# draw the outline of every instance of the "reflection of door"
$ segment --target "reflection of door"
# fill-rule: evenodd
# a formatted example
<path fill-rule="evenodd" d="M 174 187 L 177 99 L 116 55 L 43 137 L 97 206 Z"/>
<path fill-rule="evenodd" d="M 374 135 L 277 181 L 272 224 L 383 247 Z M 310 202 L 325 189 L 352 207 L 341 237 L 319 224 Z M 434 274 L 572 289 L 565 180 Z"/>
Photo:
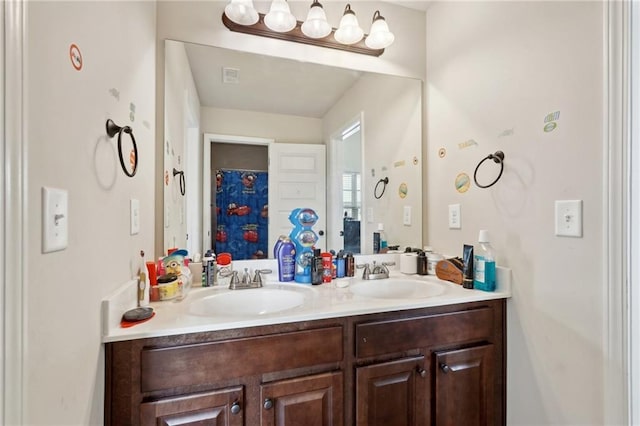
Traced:
<path fill-rule="evenodd" d="M 316 211 L 319 217 L 318 223 L 312 228 L 319 235 L 324 235 L 326 227 L 326 155 L 325 145 L 315 144 L 292 144 L 274 143 L 270 145 L 269 184 L 269 247 L 273 248 L 277 239 L 280 235 L 289 235 L 292 229 L 292 225 L 288 218 L 292 210 L 296 208 L 310 208 Z M 315 246 L 330 249 L 325 246 L 325 240 L 322 236 Z"/>

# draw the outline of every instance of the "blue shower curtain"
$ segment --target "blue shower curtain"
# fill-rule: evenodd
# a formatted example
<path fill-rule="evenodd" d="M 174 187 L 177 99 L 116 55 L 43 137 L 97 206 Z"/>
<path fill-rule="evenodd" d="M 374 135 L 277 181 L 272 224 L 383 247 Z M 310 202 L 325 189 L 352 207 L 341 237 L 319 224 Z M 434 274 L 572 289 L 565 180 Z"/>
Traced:
<path fill-rule="evenodd" d="M 268 173 L 264 171 L 238 170 L 222 169 L 216 171 L 213 188 L 216 188 L 217 224 L 215 243 L 215 254 L 226 252 L 231 253 L 232 260 L 255 259 L 266 258 L 268 251 Z"/>

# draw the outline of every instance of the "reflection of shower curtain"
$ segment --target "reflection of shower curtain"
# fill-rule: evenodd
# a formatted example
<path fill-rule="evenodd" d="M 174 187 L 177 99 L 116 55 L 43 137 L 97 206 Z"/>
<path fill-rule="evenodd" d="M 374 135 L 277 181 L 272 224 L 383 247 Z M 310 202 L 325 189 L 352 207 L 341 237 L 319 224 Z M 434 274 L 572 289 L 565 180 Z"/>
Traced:
<path fill-rule="evenodd" d="M 268 252 L 268 173 L 263 171 L 233 170 L 224 169 L 216 171 L 216 186 L 217 226 L 215 244 L 215 254 L 230 252 L 233 260 L 265 258 Z"/>

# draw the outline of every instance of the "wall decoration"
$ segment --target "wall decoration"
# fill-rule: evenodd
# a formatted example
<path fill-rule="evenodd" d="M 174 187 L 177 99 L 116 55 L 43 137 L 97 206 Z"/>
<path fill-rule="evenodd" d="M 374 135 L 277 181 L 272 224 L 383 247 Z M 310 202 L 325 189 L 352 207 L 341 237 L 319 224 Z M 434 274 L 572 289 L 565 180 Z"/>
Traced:
<path fill-rule="evenodd" d="M 543 128 L 544 132 L 548 133 L 551 132 L 557 128 L 557 122 L 559 119 L 560 115 L 560 111 L 555 111 L 555 112 L 547 114 L 544 119 L 545 124 Z"/>
<path fill-rule="evenodd" d="M 120 93 L 116 88 L 112 88 L 107 92 L 118 101 L 120 100 Z"/>
<path fill-rule="evenodd" d="M 164 175 L 165 186 L 168 186 L 169 184 L 169 174 L 168 170 L 165 170 L 165 177 Z"/>
<path fill-rule="evenodd" d="M 234 260 L 265 258 L 268 250 L 268 172 L 261 171 L 222 169 L 216 171 L 215 176 L 217 223 L 215 249 L 215 253 L 229 252 Z"/>
<path fill-rule="evenodd" d="M 69 50 L 69 54 L 70 58 L 73 68 L 77 71 L 81 71 L 83 66 L 83 62 L 82 55 L 79 48 L 76 44 L 71 44 Z"/>
<path fill-rule="evenodd" d="M 394 162 L 394 167 L 396 168 L 400 167 L 404 167 L 405 165 L 405 160 L 401 160 Z"/>
<path fill-rule="evenodd" d="M 463 172 L 457 175 L 455 181 L 455 186 L 456 190 L 460 193 L 464 193 L 469 189 L 470 185 L 470 180 L 469 175 Z"/>
<path fill-rule="evenodd" d="M 444 158 L 446 155 L 446 149 L 443 147 L 438 150 L 438 154 L 439 158 Z"/>
<path fill-rule="evenodd" d="M 514 128 L 509 128 L 511 129 L 507 129 L 503 130 L 499 135 L 498 133 L 498 137 L 502 137 L 511 136 L 514 134 Z"/>
<path fill-rule="evenodd" d="M 468 140 L 460 143 L 458 145 L 459 150 L 460 149 L 464 149 L 468 148 L 472 146 L 477 146 L 478 144 L 475 140 L 471 139 Z"/>
<path fill-rule="evenodd" d="M 408 191 L 408 187 L 406 183 L 404 182 L 399 185 L 398 193 L 400 198 L 402 199 L 406 198 Z"/>

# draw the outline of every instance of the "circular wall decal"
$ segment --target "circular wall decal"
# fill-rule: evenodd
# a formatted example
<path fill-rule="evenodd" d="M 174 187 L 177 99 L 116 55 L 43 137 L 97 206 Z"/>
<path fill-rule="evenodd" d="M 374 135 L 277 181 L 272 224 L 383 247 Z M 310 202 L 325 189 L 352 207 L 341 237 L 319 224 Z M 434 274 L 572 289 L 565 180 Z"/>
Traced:
<path fill-rule="evenodd" d="M 401 199 L 403 199 L 407 196 L 408 190 L 407 184 L 403 182 L 399 186 L 398 192 Z"/>
<path fill-rule="evenodd" d="M 71 44 L 69 50 L 70 59 L 73 67 L 78 71 L 82 70 L 83 63 L 82 56 L 79 47 L 75 44 Z"/>
<path fill-rule="evenodd" d="M 464 193 L 465 192 L 469 189 L 470 185 L 470 180 L 469 176 L 465 173 L 459 173 L 456 178 L 455 181 L 455 186 L 456 190 L 460 193 Z"/>
<path fill-rule="evenodd" d="M 550 122 L 544 125 L 544 132 L 550 132 L 556 129 L 557 125 L 557 123 L 555 122 Z"/>

